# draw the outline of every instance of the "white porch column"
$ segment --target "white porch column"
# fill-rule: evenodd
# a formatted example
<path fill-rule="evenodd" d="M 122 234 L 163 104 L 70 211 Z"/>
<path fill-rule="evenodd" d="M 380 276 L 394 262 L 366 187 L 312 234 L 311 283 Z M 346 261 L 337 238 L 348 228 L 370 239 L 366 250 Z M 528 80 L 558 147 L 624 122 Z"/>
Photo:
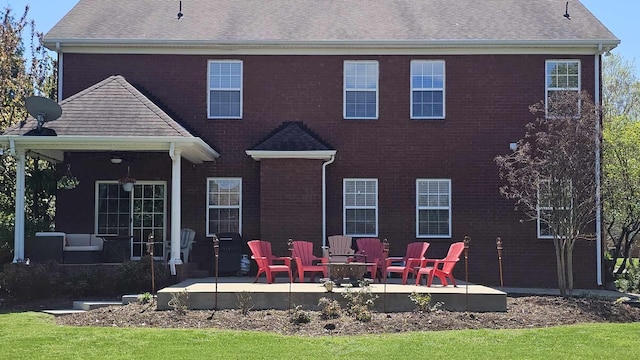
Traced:
<path fill-rule="evenodd" d="M 25 149 L 15 149 L 14 154 L 16 161 L 16 182 L 15 205 L 14 256 L 13 262 L 15 263 L 24 261 L 24 244 L 25 222 Z"/>
<path fill-rule="evenodd" d="M 171 241 L 171 253 L 170 266 L 172 275 L 176 275 L 175 264 L 182 264 L 180 256 L 180 240 L 181 218 L 181 153 L 180 149 L 176 149 L 174 143 L 172 143 L 170 149 L 170 156 L 172 160 L 172 174 L 171 197 L 171 233 L 170 237 Z"/>

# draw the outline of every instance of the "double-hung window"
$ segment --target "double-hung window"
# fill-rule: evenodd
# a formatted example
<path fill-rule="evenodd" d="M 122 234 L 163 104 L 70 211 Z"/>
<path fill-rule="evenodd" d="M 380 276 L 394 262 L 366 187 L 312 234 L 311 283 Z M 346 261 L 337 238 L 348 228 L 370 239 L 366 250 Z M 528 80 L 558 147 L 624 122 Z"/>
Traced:
<path fill-rule="evenodd" d="M 554 234 L 559 237 L 563 237 L 563 229 L 570 225 L 572 216 L 573 204 L 571 194 L 572 187 L 570 182 L 557 180 L 553 181 L 549 180 L 541 180 L 538 185 L 537 226 L 538 238 L 553 238 Z M 555 227 L 555 230 L 551 227 Z"/>
<path fill-rule="evenodd" d="M 207 236 L 223 232 L 227 232 L 242 233 L 242 182 L 241 178 L 207 178 Z"/>
<path fill-rule="evenodd" d="M 419 238 L 434 238 L 451 237 L 451 183 L 450 179 L 416 179 L 416 236 Z"/>
<path fill-rule="evenodd" d="M 378 232 L 378 214 L 377 197 L 378 187 L 377 179 L 343 179 L 343 195 L 344 213 L 343 234 L 351 236 L 377 236 Z"/>
<path fill-rule="evenodd" d="M 243 65 L 242 61 L 234 60 L 213 60 L 208 62 L 208 117 L 215 119 L 221 118 L 230 119 L 238 119 L 242 118 L 242 99 Z"/>
<path fill-rule="evenodd" d="M 545 92 L 545 109 L 550 110 L 549 101 L 557 92 L 579 92 L 581 84 L 580 79 L 580 60 L 547 60 L 545 64 L 546 69 Z"/>
<path fill-rule="evenodd" d="M 411 62 L 411 119 L 445 119 L 445 63 L 441 60 L 415 60 Z"/>
<path fill-rule="evenodd" d="M 344 106 L 343 111 L 344 119 L 378 119 L 378 61 L 344 61 Z"/>

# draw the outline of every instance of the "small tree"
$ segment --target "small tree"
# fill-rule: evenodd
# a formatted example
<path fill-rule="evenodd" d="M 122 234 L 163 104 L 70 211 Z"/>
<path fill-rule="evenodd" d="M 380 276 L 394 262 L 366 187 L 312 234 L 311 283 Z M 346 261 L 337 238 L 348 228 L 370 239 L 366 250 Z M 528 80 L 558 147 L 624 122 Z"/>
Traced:
<path fill-rule="evenodd" d="M 616 272 L 618 276 L 625 270 L 632 246 L 640 230 L 640 123 L 622 115 L 607 120 L 603 134 L 603 219 L 607 236 L 613 247 L 610 254 L 613 260 L 609 265 L 608 272 L 613 273 L 617 258 L 622 258 L 623 262 Z"/>
<path fill-rule="evenodd" d="M 6 128 L 26 119 L 28 115 L 24 103 L 26 98 L 35 94 L 55 99 L 57 83 L 56 64 L 42 45 L 42 34 L 35 31 L 35 22 L 27 19 L 29 7 L 26 6 L 22 15 L 17 18 L 9 7 L 0 8 L 0 78 L 0 132 L 4 132 Z M 36 159 L 28 159 L 26 165 L 26 229 L 28 234 L 40 230 L 47 230 L 52 223 L 55 200 L 53 193 L 55 186 L 54 172 L 50 164 Z M 15 215 L 15 160 L 6 152 L 0 152 L 0 261 L 4 261 L 13 244 L 10 240 L 14 231 Z M 25 45 L 29 47 L 31 55 L 29 59 L 25 58 Z"/>
<path fill-rule="evenodd" d="M 539 221 L 540 236 L 552 238 L 555 248 L 558 282 L 559 289 L 562 296 L 570 295 L 573 288 L 573 251 L 576 240 L 583 238 L 593 238 L 595 218 L 596 175 L 595 166 L 595 155 L 597 147 L 596 126 L 599 116 L 593 101 L 586 92 L 579 93 L 566 91 L 554 94 L 549 98 L 547 108 L 543 102 L 531 106 L 530 111 L 538 116 L 536 120 L 526 125 L 525 137 L 518 141 L 516 149 L 510 154 L 497 156 L 495 160 L 499 168 L 500 176 L 507 183 L 499 189 L 502 195 L 515 201 L 516 210 L 523 211 L 528 220 Z"/>
<path fill-rule="evenodd" d="M 632 247 L 640 230 L 640 122 L 640 81 L 636 75 L 634 62 L 626 61 L 616 54 L 604 58 L 603 71 L 603 184 L 603 221 L 612 260 L 607 265 L 607 273 L 612 275 L 618 258 L 624 259 L 616 271 L 617 276 L 622 274 L 627 267 Z"/>

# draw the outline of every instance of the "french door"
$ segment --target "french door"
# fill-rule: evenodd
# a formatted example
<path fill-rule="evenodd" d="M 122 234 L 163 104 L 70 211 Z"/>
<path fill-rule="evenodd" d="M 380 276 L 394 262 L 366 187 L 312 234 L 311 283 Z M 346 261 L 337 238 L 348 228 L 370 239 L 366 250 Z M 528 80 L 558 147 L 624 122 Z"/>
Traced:
<path fill-rule="evenodd" d="M 106 236 L 129 237 L 130 259 L 137 260 L 148 253 L 147 244 L 150 233 L 154 238 L 154 259 L 164 259 L 166 228 L 166 183 L 159 181 L 137 181 L 131 192 L 124 191 L 121 185 L 116 182 L 96 182 L 96 234 Z"/>

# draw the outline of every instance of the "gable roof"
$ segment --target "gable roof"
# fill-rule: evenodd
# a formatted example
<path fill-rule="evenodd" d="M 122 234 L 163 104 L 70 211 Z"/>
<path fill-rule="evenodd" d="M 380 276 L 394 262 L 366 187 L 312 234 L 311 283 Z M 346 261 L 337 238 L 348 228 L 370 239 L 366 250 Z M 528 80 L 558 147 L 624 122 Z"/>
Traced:
<path fill-rule="evenodd" d="M 285 122 L 275 129 L 256 145 L 251 149 L 247 150 L 246 153 L 256 160 L 260 160 L 264 158 L 291 158 L 322 159 L 327 160 L 337 152 L 330 145 L 301 122 Z"/>
<path fill-rule="evenodd" d="M 333 150 L 331 146 L 322 139 L 301 122 L 285 122 L 274 130 L 250 150 L 281 151 L 304 151 L 327 150 Z"/>
<path fill-rule="evenodd" d="M 31 136 L 38 123 L 32 116 L 21 124 L 16 124 L 8 128 L 0 138 L 0 144 L 16 144 L 31 150 L 81 151 L 118 150 L 160 151 L 178 149 L 184 157 L 195 163 L 214 160 L 220 155 L 201 139 L 194 136 L 179 124 L 122 77 L 118 75 L 110 77 L 60 102 L 62 114 L 57 120 L 45 123 L 45 127 L 52 136 Z M 60 160 L 58 156 L 52 155 L 53 159 Z"/>
<path fill-rule="evenodd" d="M 602 44 L 606 50 L 617 45 L 620 41 L 577 0 L 569 0 L 569 12 L 571 20 L 564 18 L 565 2 L 556 0 L 357 0 L 331 1 L 303 0 L 191 0 L 182 2 L 182 18 L 178 19 L 178 1 L 156 0 L 80 0 L 78 4 L 45 35 L 45 44 L 51 48 L 57 46 L 122 46 L 145 45 L 151 47 L 166 46 L 206 47 L 227 45 L 350 46 L 356 45 L 395 46 L 512 45 L 516 44 L 532 46 L 550 45 L 579 46 Z"/>
<path fill-rule="evenodd" d="M 59 135 L 88 136 L 130 136 L 134 134 L 141 136 L 193 137 L 189 132 L 175 121 L 121 76 L 117 75 L 108 78 L 58 103 L 63 111 L 61 117 L 54 121 L 46 123 L 46 128 L 52 129 Z M 21 128 L 19 123 L 6 130 L 5 135 L 23 135 L 36 126 L 36 121 L 33 117 L 29 117 Z"/>

